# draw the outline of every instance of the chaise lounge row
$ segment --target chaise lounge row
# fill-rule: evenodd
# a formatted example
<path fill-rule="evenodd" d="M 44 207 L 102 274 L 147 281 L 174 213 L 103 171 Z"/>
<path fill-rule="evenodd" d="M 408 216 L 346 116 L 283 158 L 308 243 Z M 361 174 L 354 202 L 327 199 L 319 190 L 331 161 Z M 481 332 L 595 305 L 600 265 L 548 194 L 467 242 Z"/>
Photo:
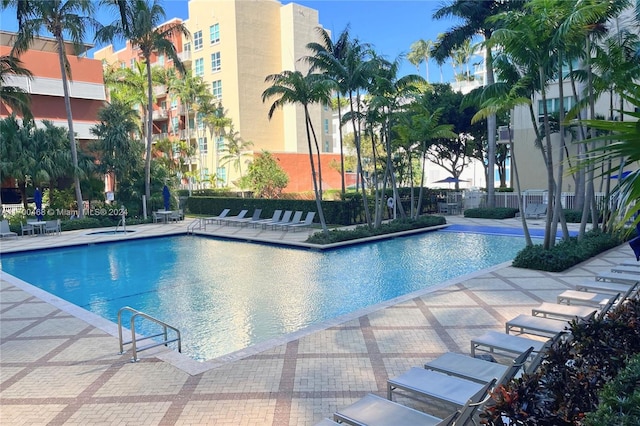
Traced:
<path fill-rule="evenodd" d="M 204 225 L 206 230 L 206 224 L 217 224 L 229 226 L 240 226 L 242 227 L 251 225 L 255 228 L 260 225 L 264 229 L 270 228 L 273 230 L 280 229 L 285 231 L 294 230 L 294 232 L 298 229 L 312 227 L 316 212 L 307 212 L 303 221 L 302 217 L 304 213 L 303 211 L 291 211 L 275 210 L 271 218 L 265 219 L 261 218 L 262 209 L 255 209 L 251 217 L 247 217 L 248 209 L 241 210 L 236 216 L 229 216 L 230 209 L 226 208 L 217 216 L 204 218 Z"/>
<path fill-rule="evenodd" d="M 325 425 L 345 423 L 355 425 L 415 424 L 445 426 L 474 424 L 474 412 L 488 401 L 487 394 L 495 387 L 507 383 L 519 374 L 535 372 L 543 361 L 544 356 L 552 346 L 560 340 L 572 338 L 569 328 L 569 320 L 587 321 L 596 315 L 602 318 L 616 305 L 640 292 L 640 265 L 622 264 L 613 268 L 611 273 L 598 274 L 593 282 L 577 284 L 575 290 L 568 290 L 558 295 L 558 304 L 544 303 L 533 309 L 531 315 L 519 315 L 505 323 L 505 333 L 491 331 L 471 340 L 471 356 L 454 353 L 446 353 L 420 367 L 415 367 L 404 373 L 387 381 L 387 399 L 370 394 L 351 405 L 334 413 L 333 420 L 324 419 L 317 425 Z M 445 419 L 434 416 L 428 409 L 423 412 L 392 401 L 394 393 L 425 402 L 432 401 L 454 407 L 456 411 Z M 476 358 L 477 350 L 495 354 L 517 355 L 512 363 L 507 365 Z"/>

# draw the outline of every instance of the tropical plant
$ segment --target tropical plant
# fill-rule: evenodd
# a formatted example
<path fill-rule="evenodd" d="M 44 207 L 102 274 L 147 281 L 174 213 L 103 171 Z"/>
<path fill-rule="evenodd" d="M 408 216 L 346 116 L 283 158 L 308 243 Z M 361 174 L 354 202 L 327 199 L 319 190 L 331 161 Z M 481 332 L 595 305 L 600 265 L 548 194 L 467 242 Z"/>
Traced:
<path fill-rule="evenodd" d="M 27 204 L 26 187 L 32 173 L 36 166 L 36 159 L 34 155 L 35 149 L 33 136 L 34 126 L 31 121 L 26 121 L 21 124 L 13 113 L 12 115 L 0 120 L 0 134 L 2 134 L 2 143 L 0 143 L 0 179 L 4 180 L 8 178 L 12 178 L 16 180 L 19 190 L 21 194 L 24 208 L 27 209 Z"/>
<path fill-rule="evenodd" d="M 33 185 L 42 187 L 49 186 L 49 201 L 54 202 L 53 196 L 51 191 L 56 187 L 57 180 L 64 177 L 73 175 L 73 171 L 71 165 L 70 152 L 67 141 L 67 128 L 56 126 L 50 120 L 42 120 L 44 127 L 35 129 L 32 136 L 35 140 L 33 142 L 35 162 L 33 171 L 30 173 Z M 82 166 L 83 155 L 80 155 L 79 165 Z"/>
<path fill-rule="evenodd" d="M 411 44 L 410 51 L 407 55 L 407 60 L 412 64 L 419 70 L 420 64 L 425 61 L 426 67 L 426 79 L 427 83 L 430 79 L 429 76 L 429 60 L 431 57 L 431 51 L 434 45 L 433 41 L 421 39 Z"/>
<path fill-rule="evenodd" d="M 139 49 L 147 70 L 147 114 L 145 126 L 146 145 L 145 166 L 145 194 L 148 202 L 151 197 L 151 169 L 153 94 L 153 87 L 151 67 L 151 57 L 153 53 L 164 54 L 171 60 L 178 71 L 184 74 L 185 69 L 177 54 L 176 48 L 172 41 L 173 34 L 181 33 L 186 38 L 190 38 L 190 33 L 182 23 L 177 22 L 163 23 L 166 18 L 166 13 L 158 0 L 135 0 L 128 2 L 124 2 L 117 0 L 103 0 L 103 3 L 115 8 L 120 15 L 120 19 L 101 29 L 96 34 L 96 40 L 102 42 L 111 42 L 116 38 L 123 38 L 130 41 L 132 45 Z"/>
<path fill-rule="evenodd" d="M 270 198 L 275 199 L 280 197 L 284 188 L 288 185 L 289 178 L 285 171 L 281 168 L 271 153 L 267 151 L 262 151 L 260 155 L 255 156 L 254 160 L 249 166 L 247 175 L 255 198 Z"/>
<path fill-rule="evenodd" d="M 270 107 L 268 114 L 270 120 L 273 116 L 275 111 L 287 104 L 299 104 L 303 107 L 305 119 L 305 127 L 308 145 L 309 157 L 317 209 L 323 232 L 328 232 L 321 203 L 322 195 L 318 184 L 321 179 L 320 168 L 317 176 L 312 141 L 312 133 L 318 155 L 318 164 L 320 164 L 320 152 L 318 148 L 318 144 L 309 111 L 309 105 L 316 103 L 328 103 L 330 98 L 331 82 L 321 75 L 310 73 L 305 76 L 300 71 L 284 71 L 281 73 L 268 76 L 265 81 L 272 84 L 262 94 L 263 103 L 273 96 L 277 98 Z"/>
<path fill-rule="evenodd" d="M 232 164 L 234 168 L 239 174 L 240 179 L 242 179 L 242 161 L 243 157 L 252 157 L 253 154 L 249 151 L 253 144 L 253 142 L 243 140 L 240 136 L 239 132 L 235 131 L 233 127 L 231 127 L 225 137 L 226 142 L 225 147 L 226 154 L 220 160 L 223 165 Z"/>
<path fill-rule="evenodd" d="M 0 103 L 4 104 L 17 113 L 22 115 L 26 119 L 33 119 L 30 109 L 30 103 L 31 99 L 29 94 L 23 89 L 19 87 L 7 85 L 8 78 L 13 75 L 32 78 L 32 73 L 27 69 L 23 67 L 20 59 L 10 55 L 0 56 Z"/>
<path fill-rule="evenodd" d="M 28 9 L 22 9 L 22 21 L 11 53 L 18 56 L 27 50 L 33 43 L 36 36 L 45 31 L 53 36 L 56 41 L 63 89 L 68 128 L 68 137 L 71 150 L 72 162 L 74 170 L 73 177 L 79 217 L 83 218 L 83 204 L 79 173 L 78 152 L 73 123 L 73 118 L 69 90 L 68 79 L 72 78 L 71 69 L 66 53 L 65 35 L 69 36 L 71 42 L 78 53 L 81 49 L 87 30 L 91 28 L 98 28 L 99 24 L 92 17 L 94 13 L 94 4 L 88 0 L 53 0 L 29 2 Z"/>

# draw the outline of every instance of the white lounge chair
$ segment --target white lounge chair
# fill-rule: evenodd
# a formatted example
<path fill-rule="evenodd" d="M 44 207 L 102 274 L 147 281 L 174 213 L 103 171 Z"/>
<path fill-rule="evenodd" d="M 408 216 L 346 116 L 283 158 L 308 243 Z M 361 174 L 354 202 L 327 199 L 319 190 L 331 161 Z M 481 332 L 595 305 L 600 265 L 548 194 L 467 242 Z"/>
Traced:
<path fill-rule="evenodd" d="M 464 425 L 471 421 L 476 410 L 485 403 L 484 399 L 489 389 L 495 384 L 495 379 L 485 385 L 457 411 L 443 419 L 408 407 L 372 394 L 367 395 L 353 404 L 334 413 L 334 420 L 352 425 L 361 426 L 417 425 L 426 426 L 451 426 L 455 424 Z"/>
<path fill-rule="evenodd" d="M 602 308 L 609 302 L 611 298 L 616 296 L 612 294 L 600 293 L 594 293 L 586 291 L 570 290 L 566 290 L 557 296 L 557 303 L 560 304 L 590 306 L 598 308 Z M 619 301 L 623 301 L 632 295 L 635 290 L 636 292 L 637 285 L 629 285 L 626 291 L 620 295 Z"/>
<path fill-rule="evenodd" d="M 248 212 L 248 210 L 247 209 L 243 209 L 235 216 L 228 216 L 224 218 L 219 218 L 219 223 L 225 223 L 223 224 L 228 225 L 232 222 L 240 219 L 244 219 L 244 218 Z"/>
<path fill-rule="evenodd" d="M 598 311 L 597 307 L 584 306 L 566 305 L 557 304 L 557 303 L 544 302 L 536 308 L 532 308 L 532 315 L 547 318 L 554 318 L 567 320 L 567 321 L 573 318 L 585 316 Z"/>
<path fill-rule="evenodd" d="M 620 264 L 622 265 L 618 265 L 611 268 L 611 272 L 619 273 L 634 274 L 640 274 L 640 265 L 634 265 L 630 266 Z"/>
<path fill-rule="evenodd" d="M 434 400 L 460 407 L 478 392 L 489 382 L 495 382 L 497 386 L 505 384 L 515 377 L 533 350 L 532 346 L 518 356 L 497 381 L 495 377 L 484 383 L 480 383 L 471 380 L 417 367 L 412 368 L 399 376 L 387 380 L 387 399 L 392 400 L 394 390 L 404 396 L 421 401 L 428 400 Z"/>
<path fill-rule="evenodd" d="M 621 283 L 602 281 L 587 281 L 575 285 L 575 289 L 579 291 L 587 291 L 599 293 L 612 294 L 626 293 L 630 286 L 634 288 L 637 287 L 637 283 Z"/>
<path fill-rule="evenodd" d="M 476 351 L 484 351 L 492 353 L 497 351 L 512 354 L 520 354 L 529 348 L 533 346 L 533 352 L 537 353 L 544 347 L 545 341 L 537 340 L 524 337 L 511 335 L 493 330 L 491 330 L 478 337 L 472 338 L 470 342 L 471 346 L 470 350 L 472 358 L 476 356 Z"/>
<path fill-rule="evenodd" d="M 315 217 L 316 212 L 308 212 L 304 220 L 300 222 L 291 224 L 283 225 L 283 229 L 287 231 L 291 229 L 295 232 L 297 228 L 309 227 L 311 226 Z"/>
<path fill-rule="evenodd" d="M 11 231 L 9 225 L 8 220 L 4 219 L 5 220 L 0 221 L 0 238 L 7 238 L 12 237 L 17 238 L 17 233 Z"/>
<path fill-rule="evenodd" d="M 226 217 L 227 217 L 230 212 L 230 208 L 227 208 L 222 210 L 222 211 L 219 215 L 215 216 L 209 217 L 204 218 L 204 222 L 205 230 L 207 224 L 212 224 L 216 223 L 220 224 L 221 222 L 220 221 Z"/>
<path fill-rule="evenodd" d="M 277 222 L 279 221 L 282 214 L 282 210 L 278 209 L 276 209 L 270 219 L 262 219 L 255 221 L 250 222 L 253 226 L 255 229 L 258 225 L 262 225 L 264 229 L 264 227 Z"/>
<path fill-rule="evenodd" d="M 508 335 L 513 331 L 519 331 L 520 334 L 530 334 L 545 337 L 552 337 L 568 329 L 569 325 L 568 321 L 564 319 L 547 318 L 525 314 L 521 314 L 505 323 L 505 331 Z M 595 314 L 595 310 L 584 317 L 577 317 L 576 319 L 584 321 L 591 319 Z"/>
<path fill-rule="evenodd" d="M 275 222 L 271 222 L 263 224 L 263 229 L 266 229 L 267 226 L 271 226 L 272 229 L 275 229 L 275 226 L 285 223 L 289 223 L 293 214 L 293 211 L 288 210 L 284 212 L 282 216 L 279 220 Z"/>
<path fill-rule="evenodd" d="M 300 223 L 303 213 L 302 211 L 295 211 L 290 221 L 286 222 L 282 221 L 272 225 L 272 229 L 276 229 L 279 227 L 284 231 L 286 226 L 290 226 L 294 224 Z"/>
<path fill-rule="evenodd" d="M 596 275 L 596 281 L 605 281 L 612 282 L 633 284 L 634 283 L 640 283 L 640 276 L 636 274 L 632 274 L 612 272 L 601 273 Z"/>

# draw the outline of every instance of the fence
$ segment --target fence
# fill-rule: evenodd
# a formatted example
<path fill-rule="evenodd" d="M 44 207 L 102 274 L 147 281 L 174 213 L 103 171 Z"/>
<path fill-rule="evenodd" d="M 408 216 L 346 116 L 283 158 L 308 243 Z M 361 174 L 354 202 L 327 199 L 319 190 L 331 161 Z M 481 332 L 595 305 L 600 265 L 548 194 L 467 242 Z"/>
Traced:
<path fill-rule="evenodd" d="M 539 190 L 530 190 L 522 193 L 523 208 L 526 210 L 527 205 L 533 203 L 544 204 L 548 204 L 548 195 L 547 191 Z M 519 208 L 518 203 L 518 194 L 511 192 L 499 192 L 495 194 L 495 206 L 500 207 Z M 561 195 L 561 204 L 564 209 L 575 210 L 575 193 L 563 192 Z M 595 195 L 597 205 L 601 206 L 605 200 L 605 193 L 596 193 Z M 482 193 L 480 196 L 480 206 L 486 206 L 486 194 Z"/>

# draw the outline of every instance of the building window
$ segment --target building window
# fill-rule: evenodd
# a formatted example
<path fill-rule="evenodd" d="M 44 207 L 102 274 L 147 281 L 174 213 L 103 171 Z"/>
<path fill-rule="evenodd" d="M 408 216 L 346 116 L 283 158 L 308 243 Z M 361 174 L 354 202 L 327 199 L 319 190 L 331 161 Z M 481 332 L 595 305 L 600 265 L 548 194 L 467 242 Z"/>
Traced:
<path fill-rule="evenodd" d="M 160 106 L 163 111 L 166 111 L 167 107 L 167 103 L 166 100 L 162 100 L 160 103 Z"/>
<path fill-rule="evenodd" d="M 179 130 L 179 117 L 172 117 L 171 121 L 172 125 L 172 131 L 173 133 L 177 133 Z"/>
<path fill-rule="evenodd" d="M 167 122 L 163 122 L 161 125 L 161 133 L 166 134 L 168 133 L 168 126 Z"/>
<path fill-rule="evenodd" d="M 224 183 L 222 184 L 226 183 L 227 178 L 226 175 L 226 168 L 222 167 L 218 167 L 216 172 L 218 181 Z"/>
<path fill-rule="evenodd" d="M 324 111 L 328 111 L 329 108 L 327 103 L 324 103 L 323 106 Z"/>
<path fill-rule="evenodd" d="M 212 94 L 215 99 L 221 99 L 222 97 L 222 82 L 221 80 L 217 80 L 212 83 Z"/>
<path fill-rule="evenodd" d="M 131 58 L 130 61 L 130 69 L 134 69 L 135 68 L 135 64 L 136 62 L 135 58 Z"/>
<path fill-rule="evenodd" d="M 211 66 L 212 72 L 220 71 L 221 69 L 221 61 L 220 52 L 216 52 L 212 54 L 211 55 Z"/>
<path fill-rule="evenodd" d="M 158 65 L 163 66 L 164 66 L 165 62 L 165 56 L 164 54 L 160 54 L 157 59 Z"/>
<path fill-rule="evenodd" d="M 198 76 L 203 76 L 204 74 L 204 60 L 203 58 L 199 58 L 195 60 L 195 75 Z"/>
<path fill-rule="evenodd" d="M 198 50 L 202 48 L 203 46 L 202 32 L 201 30 L 194 32 L 193 40 L 194 50 Z"/>
<path fill-rule="evenodd" d="M 171 110 L 176 110 L 178 105 L 178 101 L 177 98 L 171 100 L 171 104 L 170 106 Z"/>
<path fill-rule="evenodd" d="M 216 141 L 216 150 L 219 151 L 224 151 L 225 149 L 224 137 L 222 136 L 216 136 L 215 143 Z"/>
<path fill-rule="evenodd" d="M 327 134 L 329 133 L 329 121 L 328 119 L 324 119 L 324 133 Z"/>
<path fill-rule="evenodd" d="M 324 143 L 324 152 L 330 152 L 330 142 L 327 140 L 325 140 Z"/>
<path fill-rule="evenodd" d="M 220 42 L 220 35 L 219 24 L 215 24 L 211 26 L 210 27 L 210 43 L 213 44 Z"/>
<path fill-rule="evenodd" d="M 190 52 L 191 50 L 191 43 L 185 43 L 183 46 L 183 51 L 186 52 Z"/>
<path fill-rule="evenodd" d="M 547 111 L 550 115 L 559 113 L 560 105 L 559 98 L 546 98 Z M 574 97 L 570 96 L 568 97 L 564 97 L 564 111 L 565 113 L 575 106 L 576 104 Z M 539 119 L 542 120 L 544 115 L 544 105 L 541 99 L 538 103 L 539 115 Z"/>
<path fill-rule="evenodd" d="M 123 61 L 121 61 L 120 64 L 120 68 L 122 69 L 126 68 L 126 63 Z"/>
<path fill-rule="evenodd" d="M 210 178 L 209 170 L 208 168 L 204 168 L 203 171 L 203 180 L 208 181 Z"/>
<path fill-rule="evenodd" d="M 198 147 L 201 154 L 206 154 L 207 152 L 208 147 L 207 142 L 207 138 L 205 137 L 202 137 L 198 138 Z"/>

